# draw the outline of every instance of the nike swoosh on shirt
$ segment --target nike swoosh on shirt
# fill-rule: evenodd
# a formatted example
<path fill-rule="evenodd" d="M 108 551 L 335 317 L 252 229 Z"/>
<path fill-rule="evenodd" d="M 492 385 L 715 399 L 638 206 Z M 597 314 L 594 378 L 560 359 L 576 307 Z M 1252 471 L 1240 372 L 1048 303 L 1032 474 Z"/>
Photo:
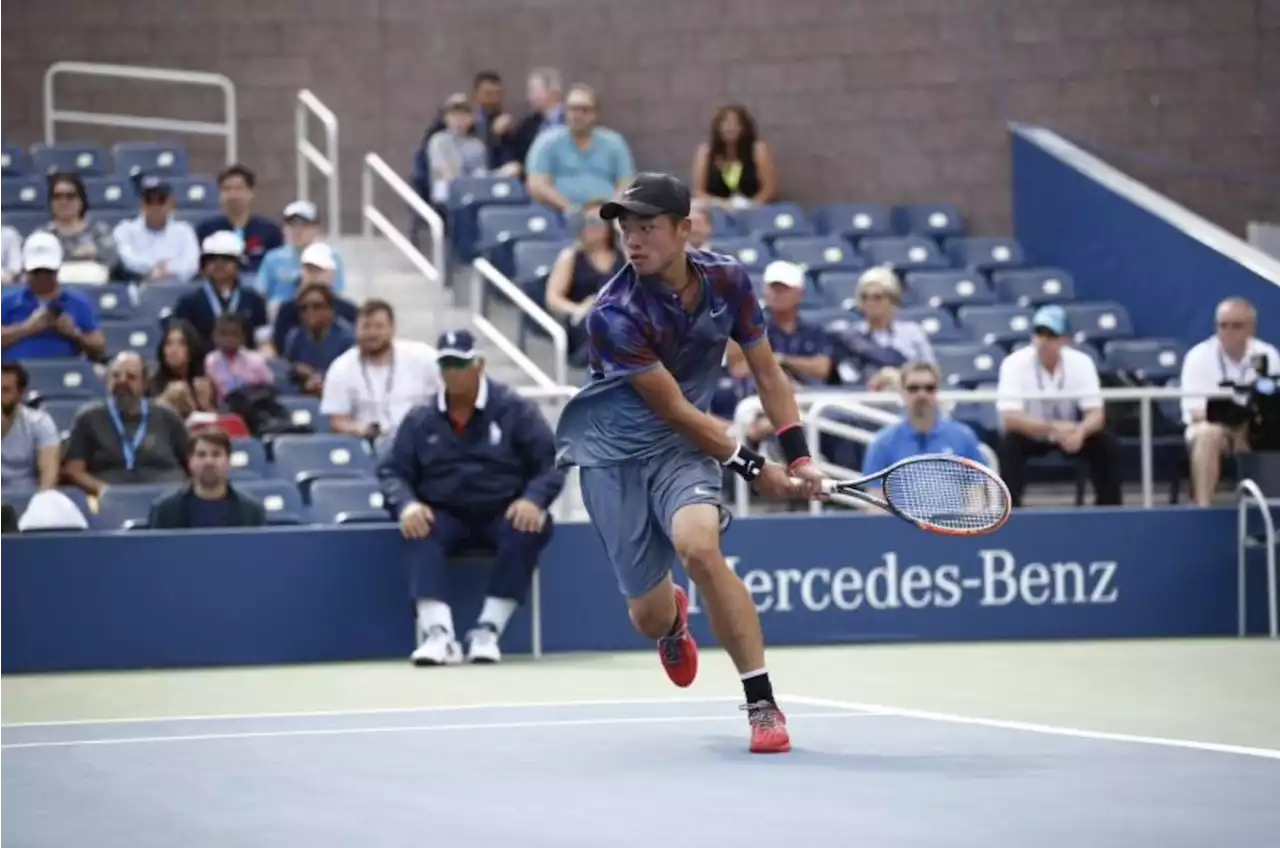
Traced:
<path fill-rule="evenodd" d="M 727 309 L 727 305 L 720 307 L 719 311 L 711 311 L 709 315 L 713 318 L 716 318 L 724 314 Z"/>

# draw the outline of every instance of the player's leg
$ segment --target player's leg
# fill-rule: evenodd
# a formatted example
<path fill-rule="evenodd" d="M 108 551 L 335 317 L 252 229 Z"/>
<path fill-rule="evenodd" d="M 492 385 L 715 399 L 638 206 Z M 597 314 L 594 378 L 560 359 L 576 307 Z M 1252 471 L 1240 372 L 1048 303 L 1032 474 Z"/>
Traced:
<path fill-rule="evenodd" d="M 461 650 L 456 639 L 452 611 L 446 600 L 448 583 L 447 558 L 455 553 L 467 538 L 472 528 L 454 514 L 436 509 L 428 538 L 406 542 L 411 591 L 415 602 L 419 641 L 411 657 L 415 665 L 426 666 L 452 664 L 461 661 Z"/>

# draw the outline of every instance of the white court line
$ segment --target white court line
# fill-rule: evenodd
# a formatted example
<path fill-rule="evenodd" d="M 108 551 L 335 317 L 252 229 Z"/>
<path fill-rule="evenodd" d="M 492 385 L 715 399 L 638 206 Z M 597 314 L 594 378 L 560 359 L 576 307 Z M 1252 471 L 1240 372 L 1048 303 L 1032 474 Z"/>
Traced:
<path fill-rule="evenodd" d="M 0 726 L 0 731 L 14 728 L 88 726 L 142 723 L 222 721 L 357 716 L 479 710 L 582 708 L 613 706 L 634 706 L 692 704 L 740 703 L 742 698 L 724 697 L 663 697 L 653 698 L 554 701 L 501 702 L 405 707 L 283 712 L 242 713 L 114 718 L 6 723 Z"/>
<path fill-rule="evenodd" d="M 144 737 L 133 737 L 18 743 L 0 745 L 0 750 L 30 749 L 185 742 L 317 736 L 360 735 L 388 733 L 433 732 L 449 732 L 481 730 L 542 729 L 599 726 L 734 721 L 743 721 L 742 717 L 735 715 L 665 716 L 598 718 L 537 721 L 525 721 L 381 727 L 336 728 Z M 877 717 L 879 713 L 841 709 L 837 712 L 798 713 L 790 718 L 799 720 L 812 719 Z"/>
<path fill-rule="evenodd" d="M 1227 744 L 1089 730 L 1024 722 L 973 717 L 872 704 L 865 704 L 831 699 L 787 694 L 782 700 L 818 707 L 864 711 L 868 714 L 950 723 L 982 726 L 1042 734 L 1063 736 L 1102 741 L 1122 742 L 1234 754 L 1269 759 L 1280 760 L 1280 750 Z"/>

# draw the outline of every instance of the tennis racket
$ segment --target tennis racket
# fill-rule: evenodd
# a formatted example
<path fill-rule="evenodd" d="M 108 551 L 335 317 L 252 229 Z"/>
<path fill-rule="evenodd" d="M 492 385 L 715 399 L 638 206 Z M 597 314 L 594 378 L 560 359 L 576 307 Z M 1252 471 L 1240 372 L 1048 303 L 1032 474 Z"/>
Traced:
<path fill-rule="evenodd" d="M 828 494 L 843 495 L 881 508 L 923 530 L 948 536 L 974 536 L 994 532 L 1007 521 L 1011 513 L 1011 496 L 1004 482 L 986 466 L 966 458 L 943 454 L 926 454 L 905 459 L 876 474 L 853 480 L 828 480 L 823 482 L 823 491 Z M 882 497 L 871 492 L 878 489 Z"/>

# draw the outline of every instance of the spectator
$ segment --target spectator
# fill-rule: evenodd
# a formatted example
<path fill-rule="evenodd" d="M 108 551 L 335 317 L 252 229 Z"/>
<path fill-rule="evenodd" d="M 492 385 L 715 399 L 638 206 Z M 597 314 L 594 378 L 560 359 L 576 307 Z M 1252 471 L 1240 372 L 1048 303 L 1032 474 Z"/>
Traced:
<path fill-rule="evenodd" d="M 281 354 L 290 363 L 293 377 L 306 395 L 322 396 L 324 376 L 333 361 L 355 344 L 355 334 L 349 323 L 335 317 L 333 292 L 323 283 L 309 283 L 302 286 L 296 299 L 302 323 L 290 331 Z"/>
<path fill-rule="evenodd" d="M 952 454 L 988 464 L 979 439 L 970 427 L 943 414 L 939 408 L 938 395 L 941 385 L 941 372 L 935 364 L 926 362 L 907 363 L 901 370 L 902 398 L 907 411 L 902 421 L 879 430 L 866 450 L 862 465 L 862 474 L 869 475 L 877 473 L 904 459 L 921 454 Z"/>
<path fill-rule="evenodd" d="M 548 67 L 535 68 L 528 76 L 527 87 L 527 96 L 531 111 L 518 121 L 512 135 L 512 162 L 518 170 L 517 174 L 521 173 L 534 142 L 545 129 L 563 125 L 565 121 L 561 75 L 557 69 Z"/>
<path fill-rule="evenodd" d="M 104 279 L 117 269 L 120 255 L 111 228 L 106 222 L 90 220 L 87 192 L 80 175 L 72 173 L 56 173 L 49 178 L 49 191 L 51 219 L 43 228 L 57 237 L 63 249 L 64 261 L 96 263 L 106 272 Z"/>
<path fill-rule="evenodd" d="M 325 376 L 320 412 L 329 417 L 330 430 L 371 440 L 379 454 L 389 447 L 401 422 L 411 409 L 431 401 L 440 385 L 440 375 L 433 348 L 425 344 L 395 338 L 395 315 L 390 303 L 370 298 L 359 309 L 356 325 L 356 345 L 335 359 Z"/>
<path fill-rule="evenodd" d="M 120 222 L 113 233 L 124 271 L 142 281 L 170 279 L 185 282 L 192 279 L 199 270 L 200 244 L 191 225 L 175 218 L 171 187 L 161 176 L 146 176 L 141 181 L 141 213 L 138 217 Z"/>
<path fill-rule="evenodd" d="M 274 307 L 293 299 L 302 274 L 302 256 L 306 249 L 317 242 L 320 230 L 320 215 L 314 204 L 299 200 L 291 203 L 284 209 L 285 233 L 287 243 L 268 252 L 261 263 L 257 284 L 257 288 Z M 333 265 L 331 286 L 335 292 L 341 293 L 345 286 L 344 266 L 340 256 L 330 248 Z"/>
<path fill-rule="evenodd" d="M 688 244 L 692 248 L 701 250 L 712 249 L 709 247 L 714 231 L 714 222 L 711 216 L 707 199 L 695 199 L 691 204 L 690 218 L 691 226 Z"/>
<path fill-rule="evenodd" d="M 614 130 L 597 126 L 597 102 L 594 90 L 578 83 L 569 89 L 565 104 L 566 126 L 550 128 L 538 136 L 531 149 L 526 164 L 528 189 L 533 199 L 559 211 L 566 212 L 585 205 L 596 198 L 614 196 L 630 183 L 635 170 L 632 154 L 624 138 Z"/>
<path fill-rule="evenodd" d="M 65 452 L 63 471 L 67 479 L 90 495 L 99 496 L 108 485 L 180 482 L 186 480 L 187 432 L 178 414 L 164 405 L 150 403 L 146 396 L 146 380 L 143 360 L 136 352 L 119 353 L 112 362 L 108 375 L 108 398 L 103 402 L 95 402 L 80 410 L 73 421 Z"/>
<path fill-rule="evenodd" d="M 14 228 L 4 224 L 0 229 L 0 279 L 5 285 L 14 282 L 22 272 L 22 235 Z"/>
<path fill-rule="evenodd" d="M 605 200 L 594 200 L 583 209 L 582 224 L 577 242 L 560 253 L 549 274 L 545 299 L 548 310 L 566 321 L 571 359 L 585 364 L 585 351 L 583 347 L 586 337 L 583 321 L 598 292 L 627 262 L 617 245 L 615 228 L 600 217 L 599 211 Z"/>
<path fill-rule="evenodd" d="M 217 320 L 213 335 L 215 349 L 205 355 L 204 370 L 215 391 L 218 403 L 224 403 L 231 393 L 245 386 L 265 386 L 274 384 L 274 375 L 265 357 L 260 353 L 246 348 L 246 335 L 244 323 L 236 314 L 222 314 Z"/>
<path fill-rule="evenodd" d="M 23 247 L 23 266 L 26 272 L 26 285 L 4 293 L 0 303 L 0 341 L 6 361 L 87 356 L 96 361 L 106 354 L 106 340 L 100 328 L 97 308 L 89 298 L 77 291 L 59 286 L 58 274 L 62 264 L 62 248 L 56 236 L 47 232 L 36 232 L 29 237 Z"/>
<path fill-rule="evenodd" d="M 719 380 L 709 408 L 710 414 L 727 429 L 735 422 L 737 406 L 747 398 L 758 394 L 754 378 L 740 346 L 730 338 L 726 345 L 723 367 L 724 371 Z M 759 416 L 751 423 L 746 434 L 747 441 L 755 446 L 772 432 L 765 416 Z"/>
<path fill-rule="evenodd" d="M 861 274 L 856 290 L 856 298 L 864 318 L 854 324 L 850 331 L 841 338 L 839 377 L 846 383 L 856 382 L 857 374 L 868 372 L 877 375 L 867 383 L 870 391 L 900 386 L 897 369 L 908 361 L 931 362 L 936 361 L 927 333 L 918 322 L 895 320 L 894 316 L 901 299 L 901 287 L 896 274 L 889 267 L 874 267 Z"/>
<path fill-rule="evenodd" d="M 148 525 L 149 529 L 256 527 L 265 525 L 265 510 L 259 502 L 236 491 L 229 483 L 231 440 L 225 433 L 217 429 L 203 431 L 190 437 L 188 449 L 191 484 L 157 501 L 152 508 Z"/>
<path fill-rule="evenodd" d="M 484 143 L 474 132 L 475 116 L 465 94 L 458 93 L 448 97 L 444 107 L 444 129 L 433 134 L 428 141 L 428 154 L 431 170 L 431 202 L 441 209 L 447 206 L 450 182 L 460 177 L 483 177 L 488 171 L 488 151 Z"/>
<path fill-rule="evenodd" d="M 1098 506 L 1117 506 L 1122 504 L 1118 440 L 1107 429 L 1098 371 L 1092 357 L 1067 345 L 1068 321 L 1064 308 L 1051 304 L 1040 308 L 1033 316 L 1033 344 L 1016 351 L 1004 359 L 999 372 L 998 391 L 1001 395 L 1021 395 L 1048 392 L 1079 394 L 1081 398 L 1028 401 L 1011 398 L 998 401 L 1003 430 L 998 451 L 1001 473 L 1010 491 L 1013 506 L 1021 506 L 1026 483 L 1025 470 L 1028 459 L 1058 451 L 1068 456 L 1078 456 L 1087 464 Z"/>
<path fill-rule="evenodd" d="M 200 263 L 203 279 L 202 284 L 181 297 L 174 308 L 173 317 L 186 320 L 194 327 L 199 335 L 201 346 L 207 350 L 213 347 L 213 331 L 218 318 L 226 314 L 239 316 L 244 324 L 245 337 L 250 348 L 256 346 L 255 332 L 268 325 L 266 301 L 256 290 L 244 286 L 240 277 L 243 243 L 234 232 L 220 231 L 206 238 L 201 247 Z"/>
<path fill-rule="evenodd" d="M 1243 298 L 1234 297 L 1223 300 L 1216 308 L 1216 334 L 1192 347 L 1185 356 L 1179 383 L 1184 390 L 1214 391 L 1223 384 L 1250 385 L 1260 376 L 1280 376 L 1280 354 L 1274 346 L 1256 338 L 1257 314 L 1252 304 Z M 1228 423 L 1208 420 L 1209 401 L 1203 397 L 1183 397 L 1181 404 L 1190 456 L 1193 497 L 1198 505 L 1210 506 L 1219 481 L 1222 456 L 1227 453 L 1248 451 L 1250 445 L 1248 423 L 1240 416 L 1241 423 L 1231 427 Z"/>
<path fill-rule="evenodd" d="M 495 171 L 505 168 L 511 160 L 511 135 L 515 127 L 515 119 L 503 109 L 504 88 L 501 76 L 493 71 L 484 70 L 477 73 L 473 81 L 472 98 L 475 104 L 475 131 L 484 143 L 489 153 L 488 167 Z"/>
<path fill-rule="evenodd" d="M 541 551 L 550 537 L 552 523 L 547 511 L 563 487 L 564 475 L 556 466 L 552 431 L 533 403 L 486 376 L 470 332 L 446 332 L 436 346 L 444 386 L 433 403 L 413 410 L 401 426 L 391 453 L 378 468 L 384 494 L 409 544 L 410 576 L 421 641 L 411 657 L 416 665 L 441 665 L 459 662 L 462 652 L 455 639 L 452 610 L 444 600 L 446 559 L 468 544 L 483 543 L 496 549 L 496 561 L 478 623 L 468 634 L 467 661 L 496 663 L 500 658 L 498 639 L 526 594 Z"/>
<path fill-rule="evenodd" d="M 319 284 L 331 289 L 337 264 L 335 254 L 326 244 L 315 242 L 303 251 L 301 258 L 300 288 L 312 284 Z M 279 305 L 272 332 L 273 346 L 278 351 L 284 351 L 289 333 L 300 324 L 300 314 L 296 297 Z M 354 303 L 335 294 L 332 299 L 335 316 L 353 326 L 356 322 L 358 308 Z"/>
<path fill-rule="evenodd" d="M 243 241 L 245 265 L 253 273 L 257 274 L 266 253 L 282 246 L 283 236 L 280 226 L 272 220 L 253 213 L 256 179 L 255 173 L 243 165 L 235 164 L 222 171 L 218 177 L 222 213 L 205 219 L 197 225 L 196 231 L 200 242 L 219 231 L 234 231 Z"/>
<path fill-rule="evenodd" d="M 718 205 L 737 208 L 770 203 L 777 199 L 777 173 L 772 153 L 767 143 L 758 138 L 755 120 L 744 106 L 732 104 L 717 109 L 711 123 L 709 141 L 699 145 L 695 154 L 692 185 L 696 196 L 708 198 Z"/>
<path fill-rule="evenodd" d="M 57 426 L 46 411 L 25 406 L 21 401 L 28 387 L 29 375 L 21 364 L 5 363 L 0 368 L 0 403 L 3 413 L 3 439 L 0 454 L 3 470 L 0 486 L 5 493 L 30 488 L 53 489 L 58 485 L 60 460 L 60 438 Z"/>
<path fill-rule="evenodd" d="M 194 326 L 184 319 L 170 319 L 166 324 L 164 334 L 157 345 L 156 358 L 157 365 L 149 381 L 150 395 L 175 410 L 184 420 L 195 411 L 212 411 L 216 405 L 213 386 L 204 374 L 205 349 Z"/>

